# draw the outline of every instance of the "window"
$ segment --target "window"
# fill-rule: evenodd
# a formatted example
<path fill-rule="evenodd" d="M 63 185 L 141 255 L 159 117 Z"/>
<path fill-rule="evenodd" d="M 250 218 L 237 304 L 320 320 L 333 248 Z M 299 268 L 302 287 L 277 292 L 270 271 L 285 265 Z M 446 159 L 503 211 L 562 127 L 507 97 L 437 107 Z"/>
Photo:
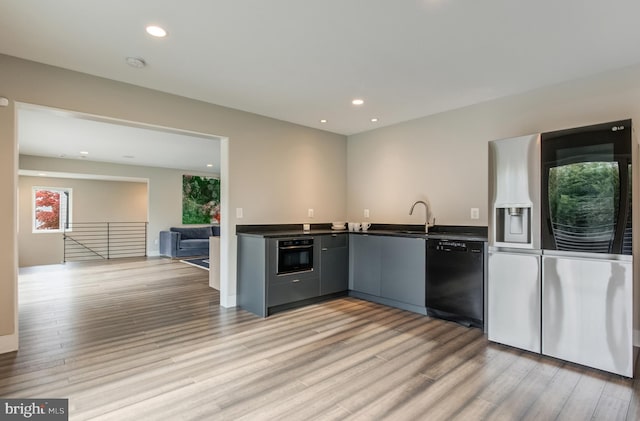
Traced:
<path fill-rule="evenodd" d="M 69 232 L 69 225 L 71 221 L 71 188 L 66 188 L 33 187 L 33 232 L 60 232 L 66 229 Z"/>

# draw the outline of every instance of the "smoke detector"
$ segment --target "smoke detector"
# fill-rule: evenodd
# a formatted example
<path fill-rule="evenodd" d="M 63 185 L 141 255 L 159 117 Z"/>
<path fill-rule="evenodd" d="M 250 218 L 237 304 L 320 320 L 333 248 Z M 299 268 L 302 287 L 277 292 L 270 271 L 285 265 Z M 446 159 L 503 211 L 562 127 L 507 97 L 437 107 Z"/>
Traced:
<path fill-rule="evenodd" d="M 136 68 L 143 68 L 147 65 L 144 59 L 137 57 L 127 57 L 126 59 L 126 63 L 130 66 Z"/>

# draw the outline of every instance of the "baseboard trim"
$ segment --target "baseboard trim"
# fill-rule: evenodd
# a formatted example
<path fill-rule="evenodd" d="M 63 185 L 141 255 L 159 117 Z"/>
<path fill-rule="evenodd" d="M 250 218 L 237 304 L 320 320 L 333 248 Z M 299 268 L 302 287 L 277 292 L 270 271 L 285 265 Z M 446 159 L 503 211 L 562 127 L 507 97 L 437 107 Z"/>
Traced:
<path fill-rule="evenodd" d="M 220 300 L 220 304 L 222 307 L 229 308 L 236 307 L 237 303 L 237 295 L 227 296 L 223 297 L 221 294 Z"/>
<path fill-rule="evenodd" d="M 0 336 L 0 354 L 17 351 L 19 346 L 18 334 L 8 335 Z"/>

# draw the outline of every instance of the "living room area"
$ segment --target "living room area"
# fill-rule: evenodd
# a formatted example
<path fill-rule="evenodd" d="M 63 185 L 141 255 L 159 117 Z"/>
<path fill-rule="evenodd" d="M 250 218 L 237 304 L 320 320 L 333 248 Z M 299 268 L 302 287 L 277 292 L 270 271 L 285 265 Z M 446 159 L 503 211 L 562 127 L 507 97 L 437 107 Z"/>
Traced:
<path fill-rule="evenodd" d="M 110 233 L 111 245 L 95 247 L 95 242 L 81 245 L 89 256 L 78 260 L 125 258 L 140 256 L 156 257 L 161 255 L 160 233 L 172 229 L 213 228 L 219 237 L 220 197 L 220 138 L 102 118 L 27 104 L 19 104 L 17 116 L 20 149 L 18 177 L 18 264 L 20 268 L 56 264 L 74 260 L 65 249 L 65 240 L 80 232 L 82 224 L 136 224 L 135 248 L 129 253 L 117 253 L 118 243 L 131 238 L 118 239 L 116 231 L 123 228 L 112 228 Z M 185 183 L 186 179 L 196 179 L 215 184 L 215 203 L 208 203 L 206 220 L 194 220 L 192 216 L 185 216 Z M 164 253 L 178 262 L 188 256 L 209 257 L 208 237 L 207 246 L 174 256 Z M 65 199 L 63 204 L 37 203 L 42 193 L 59 194 Z M 43 224 L 42 217 L 52 214 L 56 214 L 55 224 Z M 131 232 L 125 232 L 121 237 L 131 237 Z"/>

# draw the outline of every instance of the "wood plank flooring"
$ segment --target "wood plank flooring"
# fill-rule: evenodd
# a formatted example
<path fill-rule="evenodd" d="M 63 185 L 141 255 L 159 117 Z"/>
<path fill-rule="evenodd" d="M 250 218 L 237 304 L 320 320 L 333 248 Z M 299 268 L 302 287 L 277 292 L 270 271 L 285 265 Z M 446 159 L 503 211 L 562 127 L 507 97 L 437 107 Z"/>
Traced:
<path fill-rule="evenodd" d="M 20 273 L 20 352 L 0 355 L 0 397 L 69 398 L 71 420 L 547 420 L 640 420 L 640 382 L 488 342 L 482 331 L 348 297 L 274 315 L 264 320 L 239 309 L 220 309 L 218 292 L 208 287 L 208 272 L 169 259 L 149 258 L 66 264 L 22 269 Z"/>

